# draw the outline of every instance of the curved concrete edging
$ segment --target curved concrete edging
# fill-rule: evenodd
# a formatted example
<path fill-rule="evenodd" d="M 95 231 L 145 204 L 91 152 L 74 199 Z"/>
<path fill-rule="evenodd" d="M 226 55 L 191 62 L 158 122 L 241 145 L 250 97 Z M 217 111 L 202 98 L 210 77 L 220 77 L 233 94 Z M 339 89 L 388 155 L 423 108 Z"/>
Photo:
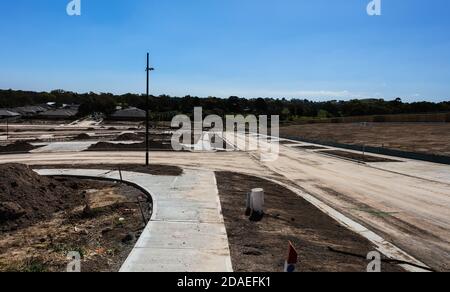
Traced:
<path fill-rule="evenodd" d="M 360 224 L 344 215 L 311 195 L 300 190 L 295 187 L 268 177 L 260 176 L 260 178 L 270 181 L 286 188 L 292 191 L 313 205 L 345 227 L 357 233 L 365 238 L 375 245 L 378 251 L 390 259 L 394 259 L 412 263 L 419 266 L 427 268 L 428 266 L 410 255 Z M 220 197 L 218 196 L 217 183 L 214 173 L 200 169 L 192 168 L 189 172 L 197 173 L 202 172 L 207 172 L 212 173 L 212 183 L 215 187 L 214 194 L 217 208 L 215 210 L 221 219 L 222 224 L 221 231 L 227 238 L 226 231 L 221 213 Z M 415 272 L 424 272 L 428 271 L 412 265 L 403 264 L 401 265 L 406 271 Z M 70 175 L 71 176 L 90 177 L 98 179 L 110 179 L 120 181 L 120 178 L 115 178 L 110 175 L 109 177 L 90 175 Z M 228 240 L 227 245 L 228 257 L 225 261 L 226 272 L 232 271 L 231 257 L 229 255 Z M 141 184 L 125 179 L 123 180 L 144 190 L 145 193 L 154 194 L 153 191 L 141 186 Z M 171 178 L 170 189 L 176 189 L 180 177 Z M 159 219 L 153 219 L 149 224 L 146 228 L 147 234 L 150 234 L 150 229 L 154 234 L 154 228 L 150 224 L 153 220 L 159 221 Z M 158 213 L 157 208 L 158 200 L 153 199 L 153 214 Z M 121 271 L 135 271 L 128 266 L 125 267 L 129 259 L 122 267 Z M 49 174 L 43 173 L 47 175 L 68 175 L 67 173 L 51 173 Z M 140 249 L 139 242 L 143 237 L 141 236 L 134 250 Z M 123 172 L 124 178 L 128 176 L 128 172 Z M 105 170 L 96 170 L 100 172 L 105 172 Z M 195 270 L 198 271 L 204 271 L 208 269 Z M 46 170 L 37 170 L 40 173 Z M 146 271 L 142 268 L 137 271 Z M 55 171 L 65 171 L 63 170 L 52 170 Z M 80 170 L 86 172 L 90 170 Z M 64 170 L 67 172 L 71 170 Z M 160 178 L 163 176 L 157 176 Z"/>
<path fill-rule="evenodd" d="M 152 194 L 145 188 L 144 188 L 138 184 L 134 183 L 130 181 L 122 180 L 120 178 L 116 179 L 114 178 L 108 178 L 97 176 L 74 175 L 65 174 L 60 174 L 56 175 L 50 175 L 53 176 L 68 177 L 84 179 L 90 179 L 102 181 L 110 181 L 118 183 L 123 183 L 138 189 L 145 194 L 152 204 L 152 211 L 150 215 L 150 219 L 155 211 L 157 202 L 154 201 L 153 198 Z M 34 170 L 37 171 L 39 170 Z"/>
<path fill-rule="evenodd" d="M 129 172 L 122 172 L 123 181 L 137 186 L 153 198 L 153 213 L 152 218 L 145 228 L 130 254 L 119 271 L 124 272 L 232 272 L 232 266 L 227 234 L 222 215 L 216 180 L 214 172 L 201 170 L 185 170 L 182 176 L 177 177 L 169 176 L 156 176 L 148 174 Z M 118 171 L 113 172 L 105 170 L 81 169 L 42 169 L 35 171 L 42 175 L 63 176 L 70 176 L 121 181 Z"/>

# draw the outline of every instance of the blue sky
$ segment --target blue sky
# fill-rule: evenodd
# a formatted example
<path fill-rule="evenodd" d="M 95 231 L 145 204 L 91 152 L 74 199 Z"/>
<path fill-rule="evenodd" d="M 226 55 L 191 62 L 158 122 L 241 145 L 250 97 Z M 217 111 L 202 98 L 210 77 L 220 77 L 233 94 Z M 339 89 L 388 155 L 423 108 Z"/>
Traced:
<path fill-rule="evenodd" d="M 382 16 L 369 17 L 366 12 L 367 0 L 137 0 L 82 0 L 82 17 L 68 17 L 66 7 L 70 0 L 1 0 L 0 5 L 0 88 L 7 89 L 41 90 L 62 89 L 84 92 L 142 93 L 145 88 L 145 53 L 150 50 L 153 66 L 157 68 L 152 74 L 152 94 L 213 96 L 274 97 L 323 99 L 370 98 L 393 98 L 399 96 L 409 101 L 417 100 L 450 101 L 450 0 L 382 0 Z"/>

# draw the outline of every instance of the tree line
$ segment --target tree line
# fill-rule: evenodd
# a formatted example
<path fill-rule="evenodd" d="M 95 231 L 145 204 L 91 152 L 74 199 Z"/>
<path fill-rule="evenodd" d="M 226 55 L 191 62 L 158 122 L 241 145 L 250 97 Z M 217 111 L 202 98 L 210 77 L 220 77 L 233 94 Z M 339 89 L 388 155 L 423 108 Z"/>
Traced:
<path fill-rule="evenodd" d="M 372 115 L 432 113 L 445 112 L 450 112 L 450 101 L 436 103 L 423 101 L 410 103 L 404 102 L 399 98 L 392 100 L 375 99 L 340 101 L 333 100 L 327 101 L 315 101 L 304 99 L 288 99 L 258 98 L 248 99 L 235 96 L 227 98 L 209 97 L 203 98 L 195 96 L 175 97 L 167 95 L 151 96 L 149 100 L 152 120 L 169 120 L 177 114 L 192 114 L 194 107 L 202 107 L 205 115 L 214 114 L 221 116 L 232 114 L 279 115 L 282 121 L 293 121 L 306 118 L 327 118 Z M 78 93 L 61 90 L 56 90 L 49 92 L 38 92 L 11 90 L 0 90 L 0 108 L 11 108 L 30 105 L 36 105 L 55 101 L 57 105 L 68 104 L 80 104 L 79 115 L 86 115 L 97 112 L 108 115 L 114 112 L 117 106 L 125 107 L 130 106 L 145 109 L 146 102 L 145 95 L 133 94 L 116 95 L 109 93 Z"/>

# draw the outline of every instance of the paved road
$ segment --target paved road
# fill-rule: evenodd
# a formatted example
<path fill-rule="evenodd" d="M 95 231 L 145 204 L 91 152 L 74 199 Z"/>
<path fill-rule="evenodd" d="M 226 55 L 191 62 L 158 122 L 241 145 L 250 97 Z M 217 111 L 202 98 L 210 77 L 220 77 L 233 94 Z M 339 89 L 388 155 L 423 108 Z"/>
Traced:
<path fill-rule="evenodd" d="M 211 153 L 189 153 L 155 152 L 151 155 L 152 163 L 169 164 L 213 170 L 224 170 L 240 172 L 275 179 L 297 187 L 320 199 L 344 214 L 379 234 L 425 263 L 438 270 L 450 270 L 450 168 L 445 168 L 440 165 L 430 163 L 405 160 L 402 165 L 390 166 L 386 163 L 365 165 L 321 155 L 312 151 L 300 150 L 281 145 L 281 154 L 275 162 L 261 162 L 258 158 L 259 152 Z M 141 163 L 144 159 L 144 154 L 135 152 L 117 153 L 97 152 L 79 153 L 28 154 L 0 156 L 0 163 L 13 162 L 36 164 L 130 163 Z M 422 173 L 417 169 L 427 170 Z"/>

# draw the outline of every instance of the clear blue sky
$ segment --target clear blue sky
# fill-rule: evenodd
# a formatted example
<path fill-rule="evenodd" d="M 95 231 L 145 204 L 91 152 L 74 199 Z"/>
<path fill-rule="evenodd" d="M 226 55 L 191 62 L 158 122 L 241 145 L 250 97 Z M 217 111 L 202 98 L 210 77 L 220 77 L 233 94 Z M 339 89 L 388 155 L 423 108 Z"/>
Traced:
<path fill-rule="evenodd" d="M 367 0 L 94 0 L 82 0 L 82 17 L 70 17 L 65 13 L 68 0 L 2 0 L 0 4 L 0 89 L 49 90 L 59 88 L 81 92 L 94 91 L 121 93 L 131 92 L 140 93 L 145 90 L 145 53 L 150 51 L 155 71 L 152 75 L 152 94 L 215 96 L 274 97 L 325 99 L 364 98 L 378 97 L 389 99 L 399 96 L 409 100 L 450 100 L 450 0 L 382 0 L 382 17 L 369 17 L 366 12 Z"/>

